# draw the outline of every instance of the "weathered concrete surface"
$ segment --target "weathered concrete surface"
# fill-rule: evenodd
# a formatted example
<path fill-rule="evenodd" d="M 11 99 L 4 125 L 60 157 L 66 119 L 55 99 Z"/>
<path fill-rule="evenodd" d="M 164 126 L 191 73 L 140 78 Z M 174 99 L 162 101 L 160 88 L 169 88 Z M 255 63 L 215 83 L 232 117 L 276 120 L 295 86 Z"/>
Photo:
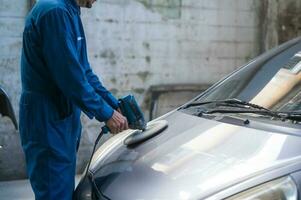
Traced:
<path fill-rule="evenodd" d="M 20 81 L 19 70 L 22 40 L 21 36 L 24 23 L 24 18 L 28 10 L 28 2 L 24 0 L 20 1 L 21 0 L 1 0 L 0 7 L 0 38 L 1 36 L 0 45 L 0 85 L 5 88 L 12 102 L 14 109 L 18 112 L 18 104 L 20 92 Z M 0 115 L 0 180 L 3 180 L 26 177 L 25 168 L 25 162 L 19 139 L 19 135 L 8 118 L 2 118 Z"/>
<path fill-rule="evenodd" d="M 301 35 L 301 1 L 293 0 L 280 1 L 268 0 L 264 0 L 262 6 L 262 43 L 263 45 L 262 50 L 265 51 L 280 44 L 293 38 Z"/>
<path fill-rule="evenodd" d="M 278 40 L 279 40 L 278 36 L 278 32 L 277 28 L 278 24 L 278 1 L 270 0 L 265 0 L 267 1 L 263 1 L 261 14 L 262 18 L 262 22 L 261 27 L 262 31 L 261 41 L 262 39 L 261 46 L 261 51 L 265 51 L 273 47 L 278 45 Z"/>
<path fill-rule="evenodd" d="M 83 9 L 82 16 L 86 30 L 90 58 L 90 62 L 97 74 L 101 75 L 102 79 L 115 95 L 120 96 L 132 91 L 142 103 L 149 87 L 156 84 L 193 83 L 203 84 L 213 83 L 259 53 L 259 30 L 258 26 L 259 20 L 257 13 L 261 1 L 255 0 L 229 0 L 225 1 L 211 0 L 201 0 L 197 1 L 191 0 L 148 1 L 140 0 L 115 0 L 111 1 L 101 1 L 96 4 L 92 11 Z M 180 10 L 179 16 L 174 15 L 175 10 Z M 148 116 L 148 110 L 145 111 Z"/>
<path fill-rule="evenodd" d="M 18 133 L 15 129 L 12 123 L 9 119 L 10 118 L 4 117 L 6 118 L 0 118 L 0 181 L 11 179 L 25 178 L 26 177 L 25 168 L 25 161 L 22 149 L 19 147 L 21 146 Z"/>
<path fill-rule="evenodd" d="M 181 17 L 182 5 L 182 0 L 151 0 L 153 1 L 147 0 L 137 0 L 137 1 L 142 3 L 146 8 L 152 10 L 156 12 L 158 12 L 163 16 L 161 17 L 165 17 L 169 19 L 178 19 Z"/>
<path fill-rule="evenodd" d="M 301 35 L 301 11 L 300 13 L 301 7 L 301 1 L 289 0 L 285 0 L 287 1 L 279 1 L 279 13 L 278 17 L 279 22 L 278 23 L 279 43 L 282 43 L 290 39 Z"/>

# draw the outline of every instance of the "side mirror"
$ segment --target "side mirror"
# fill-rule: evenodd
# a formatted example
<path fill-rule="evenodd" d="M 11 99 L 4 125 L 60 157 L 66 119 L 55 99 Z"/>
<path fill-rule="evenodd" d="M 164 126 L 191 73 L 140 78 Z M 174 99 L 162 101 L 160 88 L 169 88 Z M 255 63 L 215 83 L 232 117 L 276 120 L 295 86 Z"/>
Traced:
<path fill-rule="evenodd" d="M 2 116 L 6 116 L 10 118 L 12 121 L 16 129 L 18 130 L 18 126 L 14 111 L 8 96 L 6 92 L 0 87 L 0 113 Z"/>

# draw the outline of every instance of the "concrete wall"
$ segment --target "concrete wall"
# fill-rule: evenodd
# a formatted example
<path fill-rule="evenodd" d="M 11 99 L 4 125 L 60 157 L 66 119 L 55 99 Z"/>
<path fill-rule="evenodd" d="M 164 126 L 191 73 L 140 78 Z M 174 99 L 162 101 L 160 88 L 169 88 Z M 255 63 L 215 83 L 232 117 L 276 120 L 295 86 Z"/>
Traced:
<path fill-rule="evenodd" d="M 264 51 L 276 46 L 290 39 L 301 35 L 301 1 L 292 0 L 280 1 L 269 0 L 265 0 L 262 4 L 262 38 L 262 50 Z"/>
<path fill-rule="evenodd" d="M 0 0 L 0 73 L 0 85 L 5 88 L 12 101 L 14 109 L 18 110 L 18 101 L 20 93 L 20 78 L 19 67 L 22 42 L 22 31 L 24 24 L 24 19 L 28 11 L 29 5 L 28 1 L 24 0 Z M 0 118 L 0 180 L 8 178 L 24 177 L 26 175 L 24 171 L 25 167 L 23 153 L 20 147 L 19 135 L 8 118 Z"/>
<path fill-rule="evenodd" d="M 91 64 L 96 72 L 102 77 L 103 81 L 114 94 L 120 96 L 132 91 L 142 103 L 149 87 L 154 84 L 196 83 L 201 84 L 213 83 L 259 53 L 259 25 L 260 0 L 227 0 L 223 1 L 215 0 L 160 0 L 104 0 L 98 2 L 92 10 L 83 10 L 82 16 L 86 31 Z"/>
<path fill-rule="evenodd" d="M 103 83 L 118 97 L 132 92 L 143 106 L 145 113 L 148 117 L 148 105 L 147 93 L 150 86 L 160 84 L 212 84 L 245 62 L 259 53 L 261 29 L 259 25 L 262 8 L 261 0 L 132 0 L 101 0 L 96 2 L 92 10 L 82 9 L 82 16 L 87 38 L 90 62 L 96 73 L 101 76 Z M 20 61 L 21 35 L 25 16 L 29 5 L 26 0 L 0 0 L 0 55 L 0 84 L 6 89 L 12 100 L 13 105 L 17 114 L 20 89 L 19 62 Z M 24 162 L 20 148 L 18 134 L 9 123 L 7 119 L 0 118 L 1 127 L 0 144 L 0 179 L 24 177 Z M 87 160 L 87 156 L 91 150 L 91 146 L 100 127 L 99 122 L 87 120 L 83 115 L 84 128 L 81 147 L 79 154 L 79 169 L 83 169 L 83 163 Z M 18 159 L 8 159 L 13 157 Z"/>

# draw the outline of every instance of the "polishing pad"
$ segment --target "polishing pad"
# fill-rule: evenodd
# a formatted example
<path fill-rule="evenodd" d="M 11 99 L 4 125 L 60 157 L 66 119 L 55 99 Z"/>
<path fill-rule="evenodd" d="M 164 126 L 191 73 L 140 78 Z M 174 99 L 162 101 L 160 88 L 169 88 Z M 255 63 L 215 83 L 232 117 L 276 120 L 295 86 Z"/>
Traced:
<path fill-rule="evenodd" d="M 137 144 L 149 139 L 154 136 L 162 132 L 168 126 L 168 122 L 165 120 L 157 120 L 159 121 L 155 121 L 147 123 L 146 129 L 144 131 L 140 130 L 138 130 L 134 132 L 126 138 L 125 137 L 124 144 L 127 145 L 132 145 Z"/>

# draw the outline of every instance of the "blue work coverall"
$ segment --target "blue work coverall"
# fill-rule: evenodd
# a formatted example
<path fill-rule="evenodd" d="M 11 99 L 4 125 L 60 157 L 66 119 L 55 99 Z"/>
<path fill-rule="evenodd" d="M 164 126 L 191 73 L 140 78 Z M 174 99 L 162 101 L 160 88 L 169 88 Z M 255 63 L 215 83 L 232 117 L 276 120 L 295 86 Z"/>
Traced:
<path fill-rule="evenodd" d="M 35 194 L 35 198 L 39 200 L 71 200 L 74 187 L 74 181 L 76 161 L 76 155 L 81 133 L 80 112 L 82 111 L 90 118 L 95 118 L 100 121 L 105 121 L 111 118 L 113 112 L 118 106 L 118 101 L 103 86 L 91 69 L 87 58 L 86 41 L 80 17 L 80 9 L 74 0 L 39 0 L 29 14 L 27 18 L 23 35 L 23 46 L 21 64 L 22 94 L 21 93 L 19 119 L 21 140 L 26 159 L 28 176 Z"/>

